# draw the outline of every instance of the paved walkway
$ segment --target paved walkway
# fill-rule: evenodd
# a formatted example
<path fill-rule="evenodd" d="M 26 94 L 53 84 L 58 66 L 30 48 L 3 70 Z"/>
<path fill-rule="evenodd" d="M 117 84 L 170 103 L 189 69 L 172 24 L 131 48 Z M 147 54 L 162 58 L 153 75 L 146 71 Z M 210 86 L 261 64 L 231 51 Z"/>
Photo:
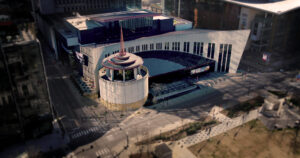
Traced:
<path fill-rule="evenodd" d="M 175 146 L 173 150 L 174 151 L 173 156 L 175 158 L 184 158 L 188 157 L 191 158 L 195 157 L 188 148 L 189 147 L 204 141 L 210 138 L 218 135 L 228 131 L 243 124 L 247 122 L 255 119 L 258 118 L 260 109 L 259 108 L 251 111 L 247 114 L 231 119 L 224 115 L 220 113 L 220 112 L 222 108 L 217 107 L 213 108 L 210 114 L 210 115 L 216 117 L 214 118 L 223 123 L 208 129 L 200 131 L 200 132 L 191 136 L 189 136 L 177 141 Z"/>

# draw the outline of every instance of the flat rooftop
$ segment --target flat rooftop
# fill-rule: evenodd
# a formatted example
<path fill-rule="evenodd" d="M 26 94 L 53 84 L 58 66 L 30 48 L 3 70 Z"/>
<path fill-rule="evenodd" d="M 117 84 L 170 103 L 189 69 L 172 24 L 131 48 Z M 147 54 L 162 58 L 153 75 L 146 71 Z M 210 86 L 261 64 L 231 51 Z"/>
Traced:
<path fill-rule="evenodd" d="M 73 17 L 71 18 L 67 18 L 66 21 L 73 26 L 79 30 L 86 30 L 95 28 L 103 26 L 102 24 L 101 26 L 101 24 L 89 19 L 88 17 Z"/>
<path fill-rule="evenodd" d="M 169 19 L 171 18 L 166 16 L 160 15 L 159 16 L 155 16 L 154 15 L 153 20 L 160 20 Z"/>
<path fill-rule="evenodd" d="M 155 13 L 145 10 L 131 10 L 133 11 L 128 11 L 116 12 L 100 14 L 91 15 L 87 16 L 89 17 L 93 20 L 104 23 L 107 22 L 117 21 L 122 20 L 132 19 L 134 18 L 151 17 L 160 15 L 162 14 Z"/>
<path fill-rule="evenodd" d="M 193 22 L 180 18 L 176 17 L 172 17 L 174 20 L 174 25 L 186 24 L 190 24 Z"/>
<path fill-rule="evenodd" d="M 271 13 L 278 14 L 278 15 L 283 14 L 290 11 L 300 8 L 300 0 L 271 0 L 267 1 L 249 0 L 224 0 L 224 1 L 242 6 L 260 10 Z"/>
<path fill-rule="evenodd" d="M 162 14 L 155 13 L 145 10 L 130 10 L 132 11 L 127 11 L 115 12 L 99 14 L 83 15 L 79 15 L 76 17 L 71 17 L 65 18 L 66 21 L 74 27 L 78 29 L 79 30 L 86 30 L 104 26 L 103 25 L 103 23 L 116 21 L 123 20 L 139 18 L 148 17 L 160 16 Z"/>

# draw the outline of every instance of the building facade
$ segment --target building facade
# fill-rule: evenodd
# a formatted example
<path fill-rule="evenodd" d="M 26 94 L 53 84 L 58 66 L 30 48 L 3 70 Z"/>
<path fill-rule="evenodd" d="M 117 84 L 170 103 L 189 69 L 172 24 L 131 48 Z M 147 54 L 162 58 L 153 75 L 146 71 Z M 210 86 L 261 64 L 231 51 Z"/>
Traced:
<path fill-rule="evenodd" d="M 0 99 L 0 140 L 1 142 L 0 149 L 16 142 L 31 138 L 35 138 L 51 132 L 52 130 L 52 112 L 48 95 L 42 62 L 40 56 L 40 47 L 38 42 L 34 40 L 25 40 L 12 43 L 1 44 L 1 58 L 0 65 L 1 76 Z"/>
<path fill-rule="evenodd" d="M 233 73 L 237 72 L 238 67 L 248 39 L 250 31 L 249 30 L 231 31 L 217 31 L 201 30 L 195 29 L 197 30 L 190 30 L 175 32 L 171 32 L 159 35 L 142 38 L 125 42 L 125 50 L 131 53 L 147 52 L 159 50 L 160 51 L 171 51 L 185 53 L 189 53 L 204 57 L 215 61 L 215 71 Z M 112 43 L 108 44 L 89 44 L 80 46 L 80 53 L 82 53 L 85 60 L 83 63 L 83 77 L 96 85 L 98 91 L 99 90 L 99 86 L 97 82 L 99 79 L 99 71 L 102 67 L 102 63 L 103 59 L 115 53 L 119 52 L 120 46 L 118 43 Z"/>

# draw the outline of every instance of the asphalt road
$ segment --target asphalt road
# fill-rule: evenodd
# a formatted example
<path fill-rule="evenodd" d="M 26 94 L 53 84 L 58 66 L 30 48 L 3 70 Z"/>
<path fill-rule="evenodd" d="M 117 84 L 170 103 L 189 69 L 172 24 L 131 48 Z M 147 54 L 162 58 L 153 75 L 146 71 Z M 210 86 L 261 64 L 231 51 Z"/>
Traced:
<path fill-rule="evenodd" d="M 66 133 L 65 136 L 69 137 L 71 147 L 75 148 L 93 141 L 99 138 L 109 130 L 120 123 L 130 112 L 126 113 L 122 113 L 116 112 L 114 113 L 109 111 L 103 106 L 93 100 L 82 96 L 79 91 L 75 86 L 71 79 L 72 70 L 70 70 L 69 66 L 56 61 L 53 53 L 41 39 L 41 42 L 43 51 L 46 73 L 51 100 L 54 109 L 56 114 L 56 118 L 60 121 L 63 129 Z"/>

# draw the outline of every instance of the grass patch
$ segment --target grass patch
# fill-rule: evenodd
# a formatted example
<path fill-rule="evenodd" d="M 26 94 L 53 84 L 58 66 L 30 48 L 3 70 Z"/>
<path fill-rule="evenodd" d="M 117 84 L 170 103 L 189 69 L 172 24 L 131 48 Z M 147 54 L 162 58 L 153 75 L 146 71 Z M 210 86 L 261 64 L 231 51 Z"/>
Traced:
<path fill-rule="evenodd" d="M 290 102 L 294 105 L 298 107 L 300 107 L 300 97 L 293 96 L 289 101 Z"/>
<path fill-rule="evenodd" d="M 137 145 L 151 144 L 160 141 L 176 141 L 190 135 L 192 135 L 196 133 L 200 130 L 202 130 L 210 127 L 218 123 L 214 120 L 211 120 L 206 122 L 200 121 L 191 123 L 183 126 L 183 127 L 170 131 L 166 132 L 154 137 L 147 140 L 142 141 L 137 143 Z"/>
<path fill-rule="evenodd" d="M 279 97 L 280 98 L 286 97 L 287 95 L 287 93 L 285 92 L 279 91 L 275 91 L 269 90 L 267 91 Z"/>
<path fill-rule="evenodd" d="M 243 125 L 228 131 L 226 135 L 219 135 L 210 139 L 210 141 L 204 141 L 198 144 L 193 145 L 188 149 L 197 157 L 201 158 L 203 157 L 208 158 L 219 157 L 217 158 L 226 157 L 249 157 L 261 158 L 270 157 L 274 158 L 293 157 L 293 158 L 300 157 L 300 136 L 299 129 L 294 128 L 290 129 L 276 130 L 269 130 L 263 125 L 261 121 L 257 120 L 253 120 Z"/>
<path fill-rule="evenodd" d="M 223 111 L 222 113 L 226 115 L 231 118 L 237 117 L 238 116 L 243 113 L 248 112 L 256 108 L 261 106 L 264 102 L 264 98 L 260 96 L 258 96 L 254 98 L 242 103 L 235 106 L 231 108 L 229 108 Z"/>

